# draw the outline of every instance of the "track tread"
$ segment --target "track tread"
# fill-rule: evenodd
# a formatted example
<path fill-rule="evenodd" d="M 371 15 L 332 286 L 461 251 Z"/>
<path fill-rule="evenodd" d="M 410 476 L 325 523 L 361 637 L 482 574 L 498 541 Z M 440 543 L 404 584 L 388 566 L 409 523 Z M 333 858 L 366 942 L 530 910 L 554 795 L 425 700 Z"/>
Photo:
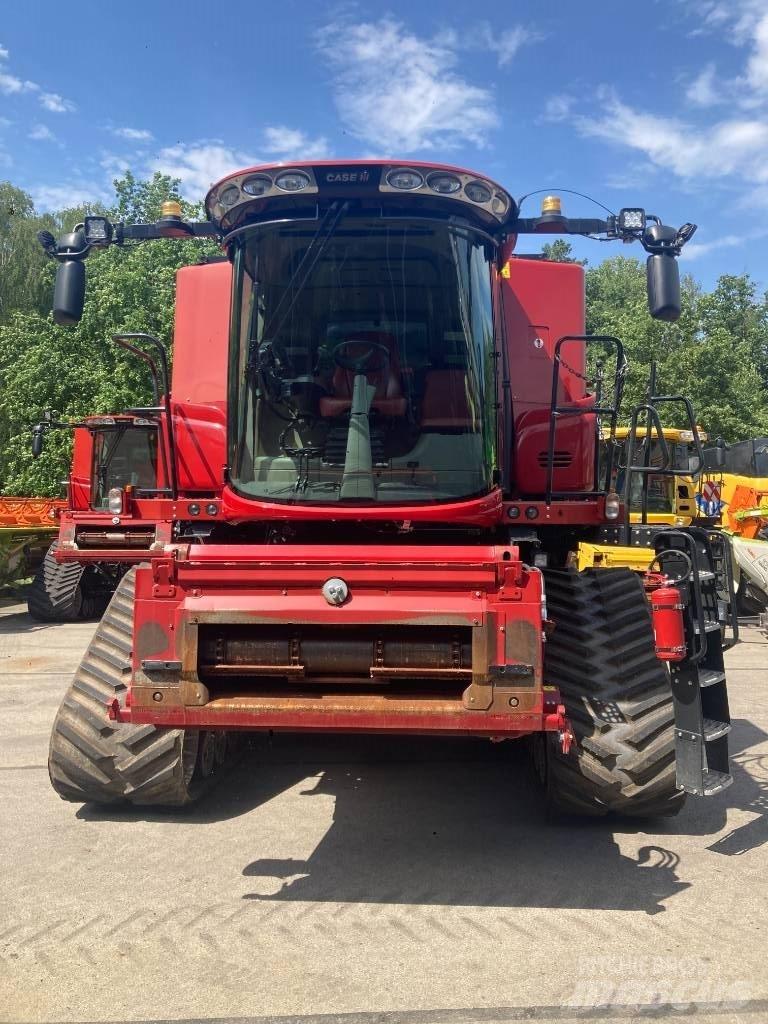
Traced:
<path fill-rule="evenodd" d="M 58 563 L 54 557 L 58 544 L 55 540 L 50 546 L 36 573 L 27 595 L 27 606 L 30 617 L 40 622 L 65 622 L 74 621 L 80 618 L 83 602 L 81 583 L 85 571 L 83 566 L 75 562 Z"/>
<path fill-rule="evenodd" d="M 55 719 L 50 743 L 49 774 L 53 787 L 63 799 L 79 802 L 109 803 L 124 802 L 178 806 L 195 800 L 213 780 L 196 780 L 198 734 L 189 731 L 113 722 L 108 717 L 107 707 L 115 698 L 123 707 L 131 672 L 132 614 L 135 584 L 135 569 L 123 577 L 85 654 Z"/>
<path fill-rule="evenodd" d="M 549 749 L 547 782 L 550 799 L 557 811 L 599 817 L 611 813 L 647 817 L 676 814 L 684 804 L 684 794 L 676 789 L 673 704 L 668 672 L 655 655 L 651 617 L 639 578 L 627 568 L 587 570 L 581 573 L 549 570 L 545 572 L 547 603 L 550 617 L 557 623 L 545 646 L 546 683 L 558 685 L 577 739 L 567 757 L 556 746 Z"/>

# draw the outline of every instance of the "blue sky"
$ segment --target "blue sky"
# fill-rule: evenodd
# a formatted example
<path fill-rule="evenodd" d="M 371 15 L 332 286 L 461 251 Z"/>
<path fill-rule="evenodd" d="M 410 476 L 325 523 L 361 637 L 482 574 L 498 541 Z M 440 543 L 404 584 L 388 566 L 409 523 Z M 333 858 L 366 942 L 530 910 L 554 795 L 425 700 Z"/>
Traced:
<path fill-rule="evenodd" d="M 457 163 L 494 177 L 517 196 L 538 188 L 567 187 L 590 194 L 612 208 L 641 205 L 675 225 L 692 219 L 700 228 L 687 250 L 685 267 L 710 287 L 719 273 L 747 271 L 768 288 L 768 0 L 606 0 L 483 5 L 451 0 L 440 3 L 342 4 L 288 0 L 257 4 L 164 0 L 37 2 L 4 0 L 0 31 L 0 176 L 30 191 L 39 210 L 110 195 L 110 180 L 126 167 L 143 176 L 157 169 L 181 177 L 184 194 L 199 200 L 210 182 L 239 167 L 260 161 L 389 155 Z M 621 248 L 579 241 L 577 251 L 595 262 Z M 564 195 L 564 208 L 571 215 L 600 215 L 589 203 Z M 523 212 L 535 213 L 537 196 Z"/>

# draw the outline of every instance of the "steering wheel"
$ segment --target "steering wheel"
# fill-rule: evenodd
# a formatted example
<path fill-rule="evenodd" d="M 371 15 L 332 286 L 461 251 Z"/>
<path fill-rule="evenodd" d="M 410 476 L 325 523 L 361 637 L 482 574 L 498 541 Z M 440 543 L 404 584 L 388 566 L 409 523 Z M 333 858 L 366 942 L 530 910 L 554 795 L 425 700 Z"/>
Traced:
<path fill-rule="evenodd" d="M 386 345 L 364 339 L 358 339 L 350 338 L 336 345 L 330 353 L 336 365 L 344 369 L 358 374 L 370 372 L 379 372 L 386 369 L 390 360 L 390 352 Z M 363 350 L 361 355 L 354 357 L 344 354 L 344 350 L 353 345 L 360 346 Z"/>

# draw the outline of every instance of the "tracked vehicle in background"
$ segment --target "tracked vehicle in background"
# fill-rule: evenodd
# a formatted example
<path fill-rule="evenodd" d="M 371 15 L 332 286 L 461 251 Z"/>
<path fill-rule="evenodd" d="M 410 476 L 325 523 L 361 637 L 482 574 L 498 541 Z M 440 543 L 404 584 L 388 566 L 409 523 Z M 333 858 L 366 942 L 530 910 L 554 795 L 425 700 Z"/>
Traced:
<path fill-rule="evenodd" d="M 705 532 L 681 528 L 656 535 L 657 571 L 644 582 L 629 569 L 573 571 L 577 545 L 625 525 L 626 514 L 600 453 L 599 438 L 614 433 L 626 364 L 620 339 L 585 336 L 583 268 L 515 254 L 518 236 L 569 233 L 639 241 L 648 252 L 649 312 L 667 321 L 679 315 L 678 254 L 695 227 L 673 229 L 635 207 L 603 220 L 565 218 L 556 197 L 546 197 L 539 217 L 525 218 L 506 189 L 471 171 L 432 164 L 367 161 L 265 166 L 230 174 L 206 196 L 207 223 L 187 224 L 172 201 L 155 224 L 123 225 L 92 217 L 62 239 L 42 239 L 59 266 L 53 307 L 58 323 L 76 323 L 84 302 L 84 259 L 94 247 L 201 235 L 219 237 L 227 261 L 179 272 L 172 381 L 154 408 L 137 411 L 155 421 L 169 493 L 114 487 L 109 496 L 114 536 L 144 535 L 60 707 L 52 732 L 49 766 L 52 784 L 65 800 L 175 805 L 192 801 L 225 772 L 236 738 L 249 730 L 376 732 L 528 739 L 547 799 L 558 809 L 587 815 L 676 813 L 687 793 L 712 794 L 728 786 L 728 710 L 723 664 L 728 608 L 717 598 L 727 571 Z M 63 519 L 57 560 L 105 557 L 105 548 L 90 549 L 88 516 Z M 589 383 L 587 352 L 600 350 L 603 376 L 596 392 Z M 650 402 L 644 414 L 658 422 L 658 409 Z"/>

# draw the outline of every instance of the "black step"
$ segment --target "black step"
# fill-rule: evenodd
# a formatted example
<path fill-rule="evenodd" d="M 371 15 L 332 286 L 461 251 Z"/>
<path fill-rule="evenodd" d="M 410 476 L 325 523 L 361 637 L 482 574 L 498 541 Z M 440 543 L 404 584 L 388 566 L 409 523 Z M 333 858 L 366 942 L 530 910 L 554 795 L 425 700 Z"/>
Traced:
<path fill-rule="evenodd" d="M 716 669 L 708 668 L 699 668 L 699 687 L 703 688 L 724 682 L 726 678 L 725 672 Z"/>
<path fill-rule="evenodd" d="M 704 632 L 711 632 L 721 629 L 721 622 L 714 620 L 705 620 L 704 625 Z M 700 633 L 699 622 L 694 622 L 694 631 L 697 635 Z"/>
<path fill-rule="evenodd" d="M 700 582 L 704 582 L 716 579 L 718 575 L 714 572 L 704 570 L 698 573 L 698 578 Z"/>
<path fill-rule="evenodd" d="M 702 772 L 702 787 L 704 796 L 709 796 L 717 794 L 732 784 L 733 778 L 732 774 L 712 770 Z"/>
<path fill-rule="evenodd" d="M 730 723 L 725 722 L 714 719 L 705 718 L 703 721 L 703 733 L 705 739 L 708 743 L 725 735 L 731 731 L 731 727 Z"/>

